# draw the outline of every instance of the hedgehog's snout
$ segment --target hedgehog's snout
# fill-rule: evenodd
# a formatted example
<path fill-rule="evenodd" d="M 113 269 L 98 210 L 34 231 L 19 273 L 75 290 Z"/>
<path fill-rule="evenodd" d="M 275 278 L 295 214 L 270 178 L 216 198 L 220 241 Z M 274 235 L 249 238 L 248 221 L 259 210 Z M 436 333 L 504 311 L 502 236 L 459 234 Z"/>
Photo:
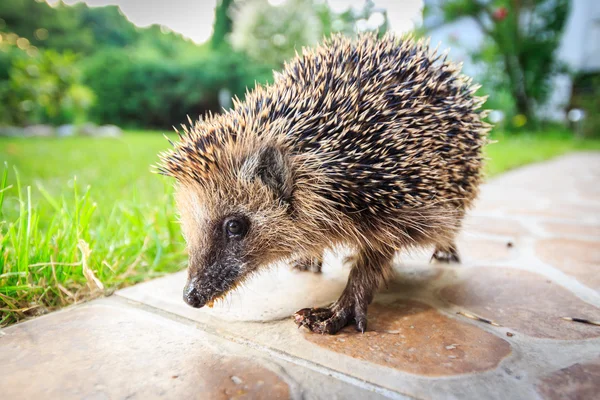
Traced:
<path fill-rule="evenodd" d="M 201 308 L 207 303 L 208 299 L 202 295 L 196 286 L 196 282 L 194 280 L 190 280 L 185 286 L 183 292 L 183 298 L 186 303 L 191 306 L 195 308 Z"/>
<path fill-rule="evenodd" d="M 200 272 L 194 272 L 190 275 L 186 284 L 183 290 L 183 300 L 189 305 L 195 308 L 200 308 L 206 305 L 212 307 L 215 301 L 223 297 L 236 286 L 236 282 L 239 280 L 240 274 L 237 264 L 225 264 L 219 263 L 217 264 L 212 264 L 208 267 L 203 268 Z"/>

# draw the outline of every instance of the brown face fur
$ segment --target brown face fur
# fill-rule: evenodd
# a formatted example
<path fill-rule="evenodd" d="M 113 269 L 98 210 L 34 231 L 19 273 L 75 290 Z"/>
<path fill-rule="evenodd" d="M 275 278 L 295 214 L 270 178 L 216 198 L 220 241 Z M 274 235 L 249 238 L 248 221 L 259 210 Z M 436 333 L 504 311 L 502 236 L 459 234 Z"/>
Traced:
<path fill-rule="evenodd" d="M 274 147 L 265 147 L 251 154 L 220 163 L 221 170 L 212 172 L 211 178 L 202 183 L 186 181 L 178 183 L 177 201 L 181 216 L 182 229 L 187 242 L 189 255 L 188 282 L 184 290 L 184 301 L 195 307 L 200 307 L 222 296 L 242 282 L 251 272 L 274 261 L 291 256 L 297 246 L 299 233 L 293 219 L 291 196 L 293 173 L 283 153 Z M 233 234 L 227 230 L 229 222 L 233 220 L 239 233 Z"/>

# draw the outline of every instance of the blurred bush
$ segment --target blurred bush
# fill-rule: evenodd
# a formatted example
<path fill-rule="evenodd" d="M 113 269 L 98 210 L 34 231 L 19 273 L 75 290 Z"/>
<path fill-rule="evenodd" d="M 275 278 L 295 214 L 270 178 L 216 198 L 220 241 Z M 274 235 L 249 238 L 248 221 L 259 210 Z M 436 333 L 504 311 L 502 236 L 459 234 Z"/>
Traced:
<path fill-rule="evenodd" d="M 94 94 L 90 89 L 82 84 L 82 74 L 77 65 L 78 56 L 69 52 L 61 54 L 53 50 L 35 51 L 33 56 L 23 52 L 14 51 L 12 57 L 6 57 L 0 62 L 6 69 L 4 80 L 0 82 L 0 102 L 3 106 L 0 116 L 3 122 L 18 125 L 24 125 L 42 123 L 49 123 L 57 125 L 73 122 L 80 123 L 86 120 L 87 112 L 94 100 Z"/>
<path fill-rule="evenodd" d="M 86 62 L 84 68 L 86 78 L 85 83 L 93 90 L 97 97 L 97 101 L 91 112 L 92 120 L 101 123 L 111 123 L 123 126 L 164 127 L 176 126 L 187 120 L 186 115 L 195 118 L 207 111 L 220 112 L 219 92 L 226 88 L 230 93 L 242 96 L 247 85 L 253 85 L 255 79 L 263 82 L 271 78 L 272 73 L 270 67 L 249 62 L 246 56 L 240 53 L 209 52 L 197 58 L 183 61 L 128 54 L 125 50 L 103 52 Z"/>

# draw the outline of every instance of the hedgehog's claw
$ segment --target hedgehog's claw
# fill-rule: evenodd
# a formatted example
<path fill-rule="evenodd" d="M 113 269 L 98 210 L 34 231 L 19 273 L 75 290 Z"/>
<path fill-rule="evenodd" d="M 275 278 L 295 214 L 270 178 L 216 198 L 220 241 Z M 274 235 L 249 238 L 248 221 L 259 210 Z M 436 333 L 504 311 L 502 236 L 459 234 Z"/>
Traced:
<path fill-rule="evenodd" d="M 352 322 L 356 322 L 356 329 L 360 332 L 365 333 L 367 326 L 366 309 L 363 313 L 362 307 L 351 306 L 341 307 L 334 305 L 328 308 L 308 308 L 302 309 L 295 313 L 294 320 L 299 327 L 303 326 L 315 333 L 326 334 L 334 334 Z"/>

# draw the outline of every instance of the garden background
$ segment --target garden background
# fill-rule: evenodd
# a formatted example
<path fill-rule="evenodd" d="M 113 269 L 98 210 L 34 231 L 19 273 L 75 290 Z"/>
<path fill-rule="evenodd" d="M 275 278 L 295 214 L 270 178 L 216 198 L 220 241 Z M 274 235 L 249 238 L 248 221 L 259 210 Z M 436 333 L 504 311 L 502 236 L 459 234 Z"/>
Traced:
<path fill-rule="evenodd" d="M 476 48 L 465 49 L 466 59 L 488 99 L 495 143 L 487 147 L 489 177 L 509 169 L 577 149 L 600 150 L 600 68 L 575 69 L 562 61 L 558 52 L 575 9 L 589 5 L 600 16 L 593 0 L 474 0 L 416 1 L 221 0 L 207 3 L 203 12 L 213 15 L 211 38 L 199 44 L 160 24 L 138 28 L 117 6 L 91 7 L 81 2 L 70 4 L 32 0 L 12 0 L 0 2 L 0 159 L 4 164 L 0 179 L 0 326 L 83 300 L 111 293 L 117 288 L 185 268 L 186 257 L 172 198 L 172 181 L 150 174 L 150 166 L 167 144 L 162 135 L 174 135 L 172 129 L 209 111 L 219 112 L 230 107 L 232 95 L 243 97 L 247 88 L 272 81 L 272 70 L 277 70 L 303 46 L 313 45 L 336 31 L 349 36 L 365 31 L 402 33 L 391 17 L 407 13 L 406 19 L 415 21 L 412 35 L 433 36 L 442 29 L 470 22 L 479 30 L 482 40 Z M 568 77 L 570 89 L 554 114 L 547 113 L 558 79 Z M 462 42 L 451 34 L 439 48 L 461 47 Z M 407 15 L 418 2 L 418 15 Z"/>

